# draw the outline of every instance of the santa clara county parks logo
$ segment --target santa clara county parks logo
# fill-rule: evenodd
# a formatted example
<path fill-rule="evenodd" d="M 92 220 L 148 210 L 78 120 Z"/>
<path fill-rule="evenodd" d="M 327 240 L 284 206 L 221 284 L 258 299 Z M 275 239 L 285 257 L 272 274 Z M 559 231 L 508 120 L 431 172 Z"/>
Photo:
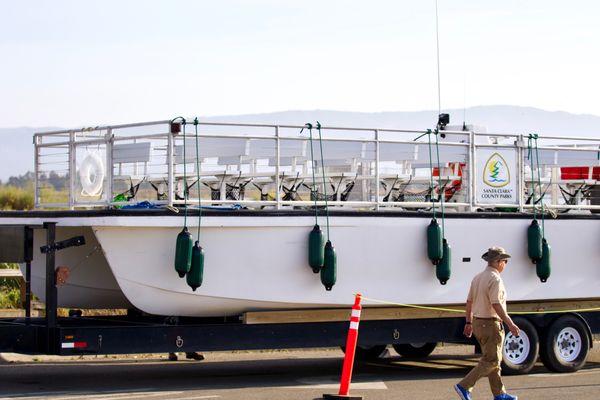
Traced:
<path fill-rule="evenodd" d="M 507 163 L 501 155 L 497 153 L 493 153 L 485 164 L 483 178 L 484 183 L 492 187 L 498 188 L 506 186 L 510 183 L 510 172 Z"/>

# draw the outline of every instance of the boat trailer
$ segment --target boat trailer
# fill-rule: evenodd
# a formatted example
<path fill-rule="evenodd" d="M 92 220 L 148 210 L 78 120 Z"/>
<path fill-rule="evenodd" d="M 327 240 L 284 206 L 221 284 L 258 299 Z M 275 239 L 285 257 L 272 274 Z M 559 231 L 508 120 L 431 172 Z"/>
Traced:
<path fill-rule="evenodd" d="M 348 328 L 347 320 L 316 321 L 295 319 L 267 320 L 278 312 L 253 322 L 245 321 L 241 316 L 192 318 L 188 317 L 147 315 L 137 310 L 128 310 L 127 315 L 83 317 L 81 310 L 69 310 L 69 317 L 58 317 L 58 292 L 56 284 L 55 253 L 69 247 L 85 244 L 83 237 L 75 237 L 59 242 L 55 242 L 56 222 L 45 222 L 39 225 L 0 226 L 0 261 L 25 263 L 26 315 L 20 318 L 0 318 L 0 352 L 13 352 L 27 354 L 45 354 L 66 356 L 83 355 L 218 351 L 327 347 L 340 347 L 344 345 Z M 469 344 L 476 344 L 463 336 L 464 317 L 437 317 L 429 315 L 396 319 L 390 315 L 389 319 L 363 320 L 360 325 L 358 347 L 364 349 L 384 348 L 388 345 L 400 346 L 417 343 L 435 344 L 439 342 Z M 46 244 L 39 249 L 46 256 L 45 317 L 31 317 L 31 263 L 33 252 L 33 229 L 46 229 Z M 565 318 L 576 319 L 584 324 L 584 335 L 589 347 L 585 349 L 585 356 L 595 340 L 600 339 L 600 311 L 582 312 L 573 313 L 557 313 L 524 315 L 519 317 L 540 332 L 548 330 Z M 559 372 L 572 372 L 582 367 L 586 357 L 579 362 Z M 516 368 L 512 373 L 526 373 Z"/>

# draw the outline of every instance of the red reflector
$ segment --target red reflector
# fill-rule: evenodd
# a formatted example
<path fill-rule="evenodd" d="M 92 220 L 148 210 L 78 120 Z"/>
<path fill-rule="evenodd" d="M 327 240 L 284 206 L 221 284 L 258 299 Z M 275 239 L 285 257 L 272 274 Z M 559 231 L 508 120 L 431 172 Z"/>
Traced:
<path fill-rule="evenodd" d="M 83 348 L 87 347 L 87 342 L 74 342 L 74 348 Z"/>

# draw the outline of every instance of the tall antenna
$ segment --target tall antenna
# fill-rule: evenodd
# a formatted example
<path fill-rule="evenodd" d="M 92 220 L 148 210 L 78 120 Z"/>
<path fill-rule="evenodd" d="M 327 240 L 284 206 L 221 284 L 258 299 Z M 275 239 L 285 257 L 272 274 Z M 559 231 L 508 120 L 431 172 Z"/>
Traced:
<path fill-rule="evenodd" d="M 438 94 L 438 117 L 441 113 L 441 90 L 440 67 L 440 62 L 439 39 L 439 30 L 438 7 L 438 0 L 435 1 L 436 29 L 436 38 L 437 60 L 437 72 Z"/>

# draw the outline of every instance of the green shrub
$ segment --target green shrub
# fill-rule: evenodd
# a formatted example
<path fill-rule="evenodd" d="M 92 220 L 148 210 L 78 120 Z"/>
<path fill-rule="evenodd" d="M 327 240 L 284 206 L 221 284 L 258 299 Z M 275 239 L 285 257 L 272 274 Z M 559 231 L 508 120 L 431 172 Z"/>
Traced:
<path fill-rule="evenodd" d="M 17 289 L 21 286 L 18 279 L 10 278 L 0 278 L 0 290 L 8 290 Z M 0 269 L 17 269 L 19 268 L 18 264 L 0 263 Z"/>
<path fill-rule="evenodd" d="M 20 282 L 18 279 L 8 278 L 2 278 L 0 281 L 0 309 L 13 308 L 21 308 L 21 299 Z M 19 265 L 15 264 L 5 263 L 0 263 L 0 269 L 17 269 Z"/>
<path fill-rule="evenodd" d="M 8 289 L 10 290 L 0 289 L 0 309 L 17 309 L 21 308 L 21 294 L 19 289 Z"/>
<path fill-rule="evenodd" d="M 34 199 L 33 190 L 24 189 L 13 186 L 0 186 L 0 209 L 5 210 L 28 210 L 33 208 L 34 204 Z"/>
<path fill-rule="evenodd" d="M 58 191 L 51 186 L 40 186 L 39 190 L 40 200 L 43 203 L 67 203 L 69 199 L 69 194 L 67 189 Z"/>

